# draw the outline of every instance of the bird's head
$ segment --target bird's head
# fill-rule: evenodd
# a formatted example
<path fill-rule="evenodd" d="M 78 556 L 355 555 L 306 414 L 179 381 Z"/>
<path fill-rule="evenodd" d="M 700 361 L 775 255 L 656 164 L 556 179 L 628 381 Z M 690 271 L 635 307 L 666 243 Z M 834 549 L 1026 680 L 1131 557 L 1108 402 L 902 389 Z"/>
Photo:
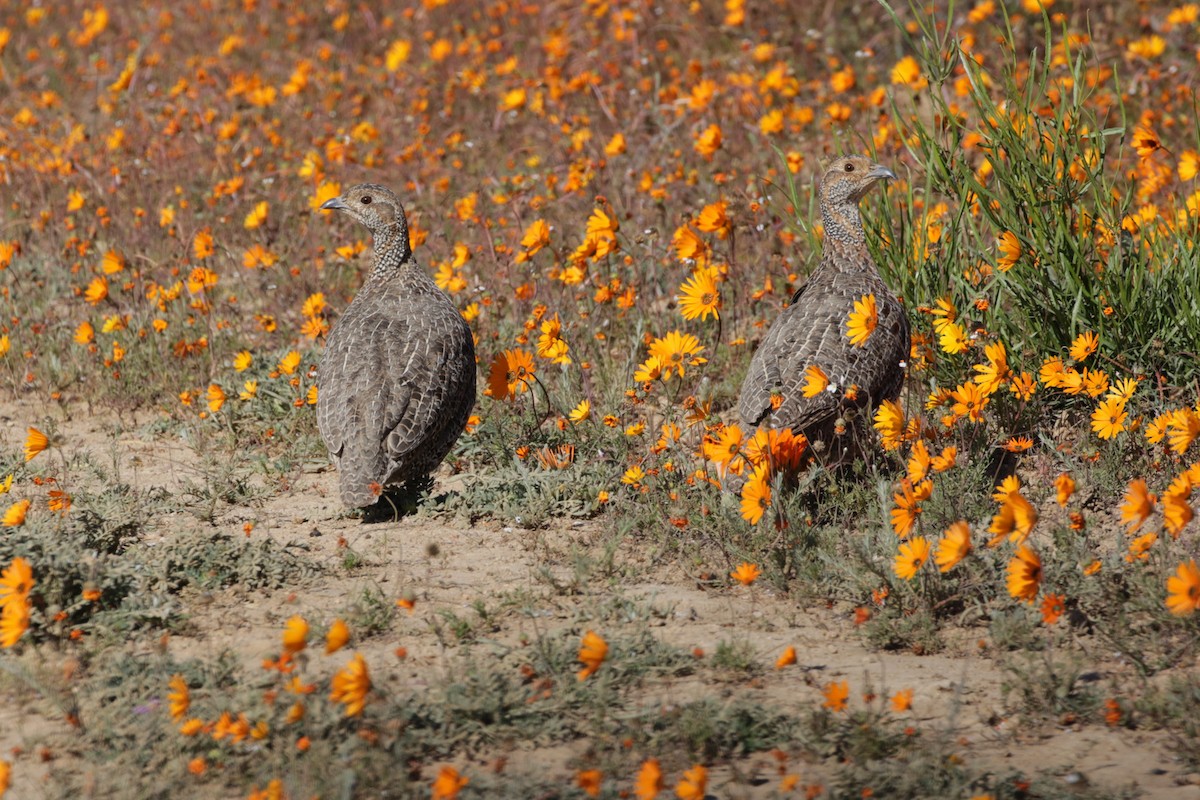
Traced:
<path fill-rule="evenodd" d="M 406 229 L 407 227 L 402 205 L 394 193 L 382 185 L 365 183 L 352 186 L 340 196 L 331 199 L 319 206 L 323 210 L 340 210 L 365 226 L 376 235 L 396 225 Z"/>
<path fill-rule="evenodd" d="M 859 155 L 852 155 L 834 160 L 825 171 L 821 183 L 821 196 L 823 203 L 831 207 L 849 203 L 857 204 L 879 180 L 896 179 L 895 174 L 885 167 Z"/>

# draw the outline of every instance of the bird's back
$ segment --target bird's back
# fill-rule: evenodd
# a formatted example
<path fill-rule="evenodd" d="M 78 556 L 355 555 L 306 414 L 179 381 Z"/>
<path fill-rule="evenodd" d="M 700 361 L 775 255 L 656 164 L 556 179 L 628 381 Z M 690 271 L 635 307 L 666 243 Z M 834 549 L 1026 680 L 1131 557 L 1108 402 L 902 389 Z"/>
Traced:
<path fill-rule="evenodd" d="M 475 398 L 476 370 L 472 332 L 452 302 L 411 258 L 399 275 L 371 276 L 330 332 L 318 377 L 318 426 L 338 465 L 342 497 L 347 505 L 360 507 L 374 503 L 383 486 L 425 476 L 440 463 L 464 428 Z"/>

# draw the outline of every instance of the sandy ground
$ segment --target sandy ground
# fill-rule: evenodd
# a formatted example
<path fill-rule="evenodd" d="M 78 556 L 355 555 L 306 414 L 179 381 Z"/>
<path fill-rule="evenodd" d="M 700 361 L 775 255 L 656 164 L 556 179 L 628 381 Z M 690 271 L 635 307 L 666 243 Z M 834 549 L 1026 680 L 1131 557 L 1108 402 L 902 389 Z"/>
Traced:
<path fill-rule="evenodd" d="M 186 598 L 192 603 L 190 635 L 172 635 L 166 645 L 177 658 L 233 650 L 251 668 L 277 653 L 282 622 L 295 613 L 323 623 L 366 587 L 376 587 L 387 597 L 416 596 L 416 609 L 389 634 L 356 644 L 372 664 L 390 660 L 395 670 L 379 679 L 416 687 L 454 668 L 455 644 L 439 640 L 431 623 L 442 609 L 470 618 L 476 601 L 500 609 L 499 599 L 519 591 L 536 601 L 537 614 L 499 610 L 484 638 L 505 644 L 576 623 L 581 611 L 605 600 L 608 580 L 589 580 L 575 594 L 553 591 L 546 574 L 566 583 L 573 577 L 573 553 L 595 551 L 608 533 L 602 522 L 556 524 L 540 532 L 489 524 L 466 528 L 414 519 L 368 526 L 342 515 L 332 470 L 299 472 L 288 491 L 273 495 L 258 507 L 221 507 L 214 527 L 240 537 L 246 521 L 257 523 L 249 536 L 307 543 L 312 558 L 332 566 L 340 563 L 339 538 L 364 557 L 360 566 L 276 592 L 228 591 Z M 656 611 L 645 623 L 666 643 L 711 654 L 722 640 L 751 640 L 767 670 L 743 687 L 780 711 L 807 709 L 821 701 L 820 686 L 832 680 L 850 681 L 853 698 L 869 686 L 879 694 L 914 688 L 913 713 L 921 726 L 949 730 L 960 740 L 967 760 L 997 769 L 1045 770 L 1069 784 L 1083 780 L 1099 787 L 1138 786 L 1147 798 L 1200 798 L 1200 776 L 1186 775 L 1167 749 L 1167 734 L 1082 725 L 1027 723 L 1004 708 L 1000 692 L 1001 675 L 993 663 L 964 643 L 958 653 L 923 656 L 870 650 L 854 632 L 849 608 L 802 607 L 795 599 L 758 588 L 700 586 L 679 564 L 657 563 L 650 554 L 625 541 L 616 556 L 639 577 L 620 586 L 622 595 Z M 89 449 L 99 461 L 118 464 L 126 480 L 173 489 L 195 477 L 197 458 L 187 441 L 142 438 L 135 432 L 149 417 L 124 420 L 125 433 L 115 432 L 116 419 L 92 420 L 81 412 L 68 419 L 57 416 L 62 453 Z M 29 689 L 6 679 L 0 682 L 0 756 L 16 763 L 11 797 L 44 797 L 43 776 L 64 766 L 43 744 L 71 734 L 60 713 L 29 699 Z M 516 744 L 508 755 L 508 769 L 560 770 L 576 751 L 569 745 L 538 752 Z M 706 692 L 718 695 L 727 687 L 698 685 L 697 676 L 658 681 L 647 690 L 647 700 L 668 704 Z M 23 443 L 26 426 L 41 422 L 28 408 L 0 404 L 0 436 L 9 448 Z M 149 535 L 165 539 L 191 527 L 213 528 L 192 515 L 176 514 L 158 521 Z M 774 780 L 774 765 L 765 753 L 738 768 Z M 720 789 L 727 767 L 717 767 L 710 778 L 710 792 L 719 797 L 753 796 Z M 789 644 L 798 650 L 799 664 L 777 671 L 769 667 Z M 313 655 L 339 667 L 346 656 Z M 407 648 L 407 660 L 397 661 L 392 653 L 398 645 Z"/>

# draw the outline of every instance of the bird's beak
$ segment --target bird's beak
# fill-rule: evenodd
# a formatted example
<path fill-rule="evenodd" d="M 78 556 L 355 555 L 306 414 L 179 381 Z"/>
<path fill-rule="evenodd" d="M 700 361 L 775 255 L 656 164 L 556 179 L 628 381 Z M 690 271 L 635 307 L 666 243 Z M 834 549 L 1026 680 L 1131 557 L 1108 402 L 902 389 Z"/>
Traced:
<path fill-rule="evenodd" d="M 341 197 L 335 197 L 323 203 L 320 207 L 321 210 L 346 210 L 349 208 L 342 199 Z"/>
<path fill-rule="evenodd" d="M 874 164 L 868 174 L 868 177 L 876 179 L 885 179 L 894 180 L 898 178 L 890 169 L 878 164 Z"/>

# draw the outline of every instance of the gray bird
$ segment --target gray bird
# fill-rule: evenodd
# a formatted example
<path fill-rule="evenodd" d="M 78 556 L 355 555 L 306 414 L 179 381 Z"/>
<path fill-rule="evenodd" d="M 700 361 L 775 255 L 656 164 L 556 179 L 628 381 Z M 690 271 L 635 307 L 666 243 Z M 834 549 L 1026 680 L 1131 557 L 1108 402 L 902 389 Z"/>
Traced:
<path fill-rule="evenodd" d="M 813 442 L 821 442 L 834 462 L 852 448 L 850 437 L 840 438 L 857 411 L 898 397 L 910 348 L 910 327 L 903 306 L 885 284 L 867 248 L 857 204 L 879 180 L 896 178 L 891 171 L 859 155 L 836 159 L 822 177 L 819 199 L 824 229 L 824 249 L 821 262 L 774 323 L 755 354 L 741 390 L 738 411 L 743 423 L 802 432 Z M 878 325 L 861 347 L 851 344 L 846 325 L 857 300 L 873 294 L 877 305 Z M 810 398 L 803 393 L 809 366 L 817 366 L 831 381 L 827 389 Z M 858 387 L 856 396 L 849 399 L 844 394 L 851 385 Z"/>
<path fill-rule="evenodd" d="M 413 257 L 403 205 L 389 189 L 376 184 L 359 184 L 320 207 L 341 211 L 371 230 L 375 262 L 360 291 L 330 331 L 317 376 L 318 389 L 317 418 L 319 430 L 338 469 L 341 500 L 349 508 L 374 506 L 386 486 L 425 482 L 463 432 L 476 397 L 476 364 L 472 332 L 456 307 Z"/>

